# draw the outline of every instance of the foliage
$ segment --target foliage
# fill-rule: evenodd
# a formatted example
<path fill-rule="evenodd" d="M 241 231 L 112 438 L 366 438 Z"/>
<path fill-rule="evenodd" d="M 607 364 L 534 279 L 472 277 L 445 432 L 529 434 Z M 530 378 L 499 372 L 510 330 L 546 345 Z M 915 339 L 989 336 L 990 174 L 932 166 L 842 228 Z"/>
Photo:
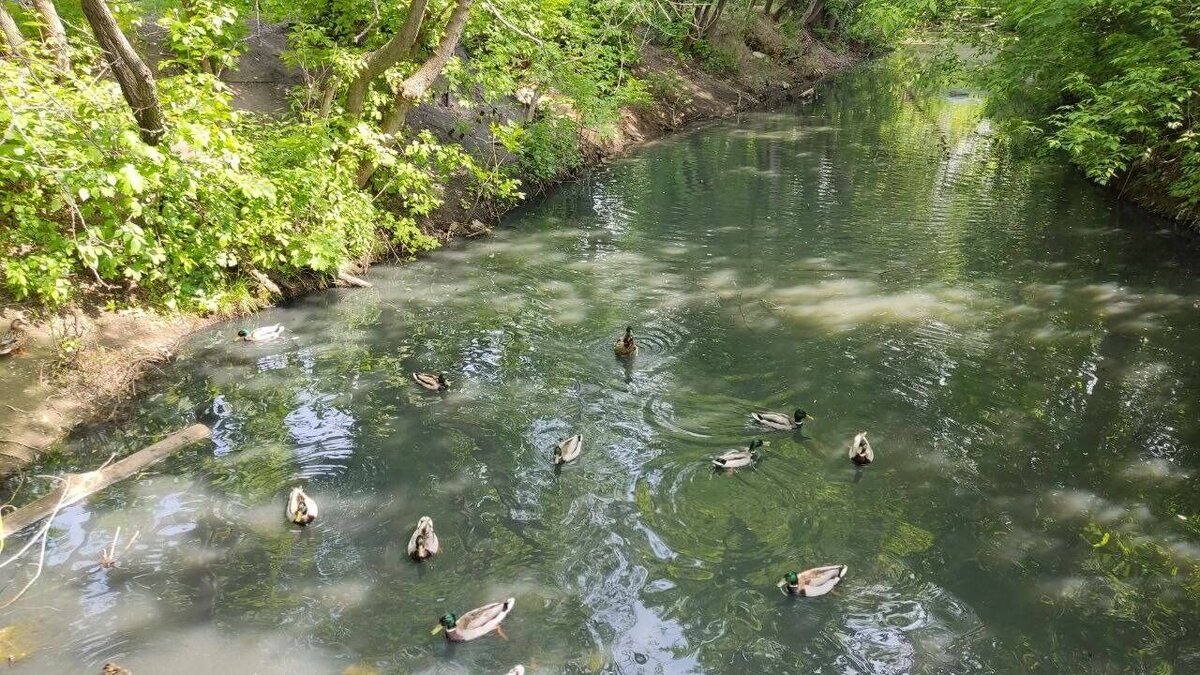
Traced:
<path fill-rule="evenodd" d="M 872 49 L 887 48 L 893 46 L 917 27 L 936 20 L 949 9 L 952 0 L 826 0 L 827 10 L 844 29 L 845 36 Z"/>
<path fill-rule="evenodd" d="M 561 116 L 550 116 L 523 127 L 512 124 L 502 126 L 494 125 L 493 130 L 507 150 L 519 156 L 519 172 L 535 182 L 544 183 L 570 173 L 579 167 L 582 162 L 578 141 L 578 131 L 573 121 Z"/>
<path fill-rule="evenodd" d="M 151 148 L 139 140 L 115 84 L 104 80 L 58 84 L 8 60 L 0 64 L 0 94 L 20 106 L 0 108 L 0 220 L 0 250 L 4 250 L 3 284 L 17 300 L 33 299 L 54 307 L 69 302 L 81 290 L 113 294 L 120 303 L 144 303 L 171 309 L 214 311 L 244 303 L 250 269 L 281 279 L 305 273 L 334 274 L 340 264 L 371 253 L 379 237 L 416 252 L 434 244 L 417 230 L 411 214 L 395 215 L 376 207 L 370 194 L 354 188 L 351 156 L 338 152 L 340 141 L 320 122 L 279 122 L 238 116 L 229 109 L 229 93 L 208 75 L 185 75 L 161 80 L 159 91 L 171 123 L 164 144 Z M 440 200 L 426 179 L 397 183 L 409 191 L 413 214 L 425 212 Z M 401 155 L 395 164 L 417 177 L 431 168 Z"/>
<path fill-rule="evenodd" d="M 163 61 L 163 66 L 177 65 L 190 72 L 202 72 L 218 75 L 225 69 L 236 66 L 236 58 L 241 52 L 241 43 L 246 31 L 245 22 L 239 22 L 239 10 L 226 0 L 187 0 L 180 7 L 170 9 L 160 18 L 159 23 L 166 31 L 166 46 L 175 57 Z"/>
<path fill-rule="evenodd" d="M 1006 120 L 1010 128 L 1055 150 L 1062 151 L 1092 179 L 1102 184 L 1131 180 L 1151 193 L 1173 197 L 1178 217 L 1195 219 L 1200 212 L 1200 157 L 1194 112 L 1200 87 L 1200 16 L 1193 3 L 1182 0 L 999 0 L 995 12 L 1000 30 L 979 33 L 981 46 L 995 55 L 983 72 L 990 95 L 990 111 Z"/>

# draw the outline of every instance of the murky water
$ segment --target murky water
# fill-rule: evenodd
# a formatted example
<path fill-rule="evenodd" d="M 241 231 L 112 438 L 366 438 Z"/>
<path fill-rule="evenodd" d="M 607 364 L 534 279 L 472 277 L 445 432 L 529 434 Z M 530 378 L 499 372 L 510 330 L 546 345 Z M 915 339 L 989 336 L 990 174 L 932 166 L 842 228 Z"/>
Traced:
<path fill-rule="evenodd" d="M 1200 650 L 1191 634 L 1200 621 L 1200 368 L 1200 285 L 1188 263 L 1197 254 L 1143 213 L 1117 204 L 1062 167 L 1012 160 L 980 114 L 977 99 L 909 92 L 896 61 L 886 61 L 827 85 L 817 104 L 746 116 L 652 145 L 512 216 L 494 237 L 445 250 L 414 264 L 373 269 L 374 289 L 322 293 L 253 319 L 287 324 L 288 340 L 258 347 L 233 342 L 233 325 L 198 335 L 137 403 L 136 420 L 76 438 L 77 456 L 52 462 L 44 470 L 94 465 L 197 418 L 214 424 L 214 439 L 63 513 L 55 523 L 41 580 L 2 620 L 25 631 L 32 654 L 12 672 L 92 672 L 111 659 L 139 673 L 437 672 L 500 673 L 521 662 L 537 673 L 1200 673 Z M 757 437 L 745 414 L 759 407 L 814 413 L 803 434 L 775 434 L 756 469 L 714 476 L 707 458 Z M 515 596 L 506 634 L 452 647 L 428 632 L 440 615 Z M 818 599 L 786 599 L 773 584 L 786 570 L 845 562 L 851 572 L 836 592 Z M 320 502 L 323 518 L 304 532 L 288 526 L 281 514 L 285 492 L 299 482 Z M 425 566 L 405 558 L 406 539 L 421 514 L 434 518 L 445 553 Z M 549 461 L 552 442 L 578 430 L 586 437 L 582 459 L 556 474 Z M 879 460 L 859 474 L 845 457 L 848 441 L 859 430 L 869 430 Z M 416 389 L 407 376 L 414 369 L 445 370 L 457 387 L 443 398 Z M 628 370 L 612 357 L 611 344 L 631 324 L 642 349 Z M 96 563 L 117 529 L 139 536 L 111 570 Z"/>

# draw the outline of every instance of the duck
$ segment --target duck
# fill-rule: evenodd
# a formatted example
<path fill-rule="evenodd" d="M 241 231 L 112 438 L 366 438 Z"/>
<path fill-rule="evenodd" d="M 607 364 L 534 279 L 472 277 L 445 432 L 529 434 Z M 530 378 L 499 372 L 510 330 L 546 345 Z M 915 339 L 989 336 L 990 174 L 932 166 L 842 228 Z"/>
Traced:
<path fill-rule="evenodd" d="M 290 522 L 303 526 L 311 524 L 318 516 L 318 507 L 316 502 L 299 487 L 294 487 L 289 496 L 286 508 L 286 514 Z"/>
<path fill-rule="evenodd" d="M 102 675 L 131 675 L 131 671 L 116 664 L 111 662 L 104 664 L 102 668 Z"/>
<path fill-rule="evenodd" d="M 440 542 L 433 528 L 433 520 L 426 516 L 421 516 L 408 544 L 408 555 L 417 561 L 427 560 L 438 554 L 440 550 Z"/>
<path fill-rule="evenodd" d="M 759 455 L 757 448 L 765 446 L 767 444 L 760 439 L 754 439 L 748 446 L 746 450 L 738 450 L 734 449 L 725 452 L 712 460 L 714 468 L 720 470 L 732 470 L 752 465 L 758 459 Z"/>
<path fill-rule="evenodd" d="M 503 638 L 507 639 L 499 625 L 515 607 L 515 598 L 509 598 L 504 601 L 489 604 L 472 610 L 460 618 L 453 613 L 449 613 L 443 616 L 432 632 L 435 634 L 444 630 L 447 641 L 464 642 L 476 639 L 494 631 Z"/>
<path fill-rule="evenodd" d="M 638 346 L 634 339 L 632 332 L 632 327 L 627 326 L 625 330 L 624 336 L 617 341 L 614 346 L 614 351 L 617 357 L 630 357 L 636 354 Z"/>
<path fill-rule="evenodd" d="M 582 448 L 582 434 L 575 435 L 559 441 L 554 449 L 552 460 L 555 465 L 561 465 L 575 460 L 580 456 Z"/>
<path fill-rule="evenodd" d="M 874 455 L 873 450 L 867 439 L 867 432 L 864 431 L 857 434 L 851 444 L 849 451 L 849 458 L 856 465 L 863 466 L 871 464 L 874 460 Z"/>
<path fill-rule="evenodd" d="M 441 392 L 448 390 L 450 386 L 443 373 L 413 372 L 412 377 L 415 382 L 422 387 L 430 391 Z"/>
<path fill-rule="evenodd" d="M 792 417 L 783 413 L 767 411 L 753 412 L 749 415 L 753 420 L 760 425 L 769 429 L 788 431 L 801 429 L 805 419 L 812 419 L 803 409 L 797 409 Z"/>
<path fill-rule="evenodd" d="M 26 343 L 28 339 L 28 334 L 26 330 L 28 324 L 23 317 L 19 316 L 14 318 L 10 325 L 10 329 L 0 338 L 0 356 L 7 356 L 18 352 Z"/>
<path fill-rule="evenodd" d="M 511 670 L 506 673 L 506 675 L 525 675 L 525 669 L 523 665 L 517 664 L 519 665 L 514 666 Z"/>
<path fill-rule="evenodd" d="M 237 339 L 248 342 L 265 342 L 277 339 L 283 335 L 285 329 L 282 324 L 276 324 L 265 326 L 251 330 L 241 329 L 237 331 Z"/>
<path fill-rule="evenodd" d="M 789 571 L 776 585 L 790 595 L 806 597 L 816 597 L 826 594 L 839 584 L 849 570 L 847 565 L 832 565 L 814 568 L 798 573 Z"/>

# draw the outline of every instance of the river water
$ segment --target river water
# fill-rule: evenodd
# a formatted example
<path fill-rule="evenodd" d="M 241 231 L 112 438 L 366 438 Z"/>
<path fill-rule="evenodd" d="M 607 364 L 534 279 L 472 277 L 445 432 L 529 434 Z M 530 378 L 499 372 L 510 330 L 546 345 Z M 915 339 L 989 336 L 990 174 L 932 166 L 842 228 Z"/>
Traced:
<path fill-rule="evenodd" d="M 1200 368 L 1196 251 L 1161 223 L 1088 185 L 1065 166 L 1013 158 L 972 95 L 912 89 L 902 57 L 871 64 L 822 87 L 817 103 L 746 115 L 646 146 L 510 216 L 495 236 L 450 247 L 411 264 L 373 269 L 371 290 L 332 290 L 256 316 L 249 325 L 286 324 L 288 339 L 265 345 L 234 343 L 232 324 L 199 334 L 140 395 L 131 421 L 81 433 L 39 472 L 93 466 L 197 419 L 214 425 L 214 438 L 59 515 L 50 534 L 43 577 L 0 621 L 17 627 L 30 652 L 12 673 L 96 673 L 107 660 L 146 673 L 502 673 L 521 662 L 534 673 L 1200 673 L 1200 650 L 1191 634 L 1200 621 Z M 514 596 L 506 635 L 453 646 L 429 634 L 439 615 Z M 774 584 L 786 570 L 836 563 L 849 564 L 848 578 L 830 596 L 784 598 Z M 714 475 L 708 458 L 761 435 L 771 441 L 756 468 Z M 445 552 L 424 566 L 405 558 L 407 535 L 422 514 L 433 518 Z M 802 433 L 759 434 L 745 416 L 759 407 L 814 414 Z M 281 516 L 285 492 L 298 483 L 320 502 L 321 520 L 304 531 Z M 578 431 L 586 439 L 582 459 L 556 474 L 549 461 L 553 441 Z M 455 389 L 442 397 L 417 389 L 407 375 L 414 369 L 445 370 Z M 868 430 L 878 461 L 858 473 L 845 456 L 852 435 Z M 630 324 L 642 347 L 629 368 L 613 358 L 612 343 Z M 96 564 L 120 527 L 117 567 Z M 27 577 L 4 570 L 7 598 Z"/>

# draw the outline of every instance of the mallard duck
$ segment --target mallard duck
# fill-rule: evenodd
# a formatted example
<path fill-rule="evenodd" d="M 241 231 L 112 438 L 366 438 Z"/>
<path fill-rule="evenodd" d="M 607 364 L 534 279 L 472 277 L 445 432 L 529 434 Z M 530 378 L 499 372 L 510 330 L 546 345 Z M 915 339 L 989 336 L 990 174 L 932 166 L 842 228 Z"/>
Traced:
<path fill-rule="evenodd" d="M 26 330 L 28 324 L 23 317 L 15 317 L 11 323 L 9 331 L 0 338 L 0 356 L 6 356 L 18 352 L 26 343 L 28 339 L 28 334 Z"/>
<path fill-rule="evenodd" d="M 782 430 L 787 431 L 801 429 L 805 419 L 809 417 L 805 411 L 801 409 L 797 409 L 792 418 L 783 413 L 767 411 L 755 412 L 750 413 L 750 417 L 761 426 L 774 430 Z"/>
<path fill-rule="evenodd" d="M 431 391 L 440 392 L 448 390 L 450 386 L 443 373 L 413 372 L 412 375 L 413 380 L 422 387 Z"/>
<path fill-rule="evenodd" d="M 816 597 L 826 594 L 841 582 L 848 570 L 847 565 L 833 565 L 814 568 L 799 573 L 789 572 L 778 582 L 777 586 L 785 590 L 786 594 L 806 597 Z"/>
<path fill-rule="evenodd" d="M 318 518 L 318 507 L 316 502 L 299 487 L 294 487 L 289 496 L 286 508 L 286 515 L 292 523 L 303 526 L 310 524 Z"/>
<path fill-rule="evenodd" d="M 614 346 L 614 351 L 617 357 L 629 357 L 635 355 L 638 349 L 637 344 L 634 339 L 631 327 L 627 327 L 625 331 L 624 336 L 617 341 Z"/>
<path fill-rule="evenodd" d="M 868 465 L 874 461 L 874 453 L 867 439 L 867 432 L 863 431 L 856 435 L 850 447 L 849 453 L 849 457 L 854 464 L 862 466 Z"/>
<path fill-rule="evenodd" d="M 414 560 L 421 561 L 429 559 L 439 553 L 440 549 L 439 539 L 434 531 L 432 518 L 424 516 L 419 519 L 416 528 L 410 538 L 408 545 L 408 553 Z"/>
<path fill-rule="evenodd" d="M 560 465 L 573 461 L 578 458 L 581 453 L 582 447 L 582 434 L 577 434 L 558 442 L 553 452 L 553 464 Z"/>
<path fill-rule="evenodd" d="M 756 462 L 760 454 L 755 450 L 767 444 L 760 439 L 753 439 L 746 450 L 728 450 L 711 461 L 715 469 L 731 470 L 748 466 Z"/>
<path fill-rule="evenodd" d="M 444 629 L 446 634 L 446 639 L 455 642 L 463 642 L 473 640 L 494 631 L 501 637 L 505 637 L 500 627 L 501 623 L 513 609 L 515 605 L 515 598 L 509 598 L 502 602 L 492 603 L 473 610 L 459 618 L 453 613 L 449 613 L 443 616 L 433 631 L 434 635 Z"/>
<path fill-rule="evenodd" d="M 282 336 L 285 330 L 282 323 L 258 328 L 248 331 L 245 329 L 240 329 L 237 333 L 237 339 L 249 342 L 265 342 L 274 340 Z"/>
<path fill-rule="evenodd" d="M 505 675 L 525 675 L 525 669 L 523 665 L 516 665 Z"/>

